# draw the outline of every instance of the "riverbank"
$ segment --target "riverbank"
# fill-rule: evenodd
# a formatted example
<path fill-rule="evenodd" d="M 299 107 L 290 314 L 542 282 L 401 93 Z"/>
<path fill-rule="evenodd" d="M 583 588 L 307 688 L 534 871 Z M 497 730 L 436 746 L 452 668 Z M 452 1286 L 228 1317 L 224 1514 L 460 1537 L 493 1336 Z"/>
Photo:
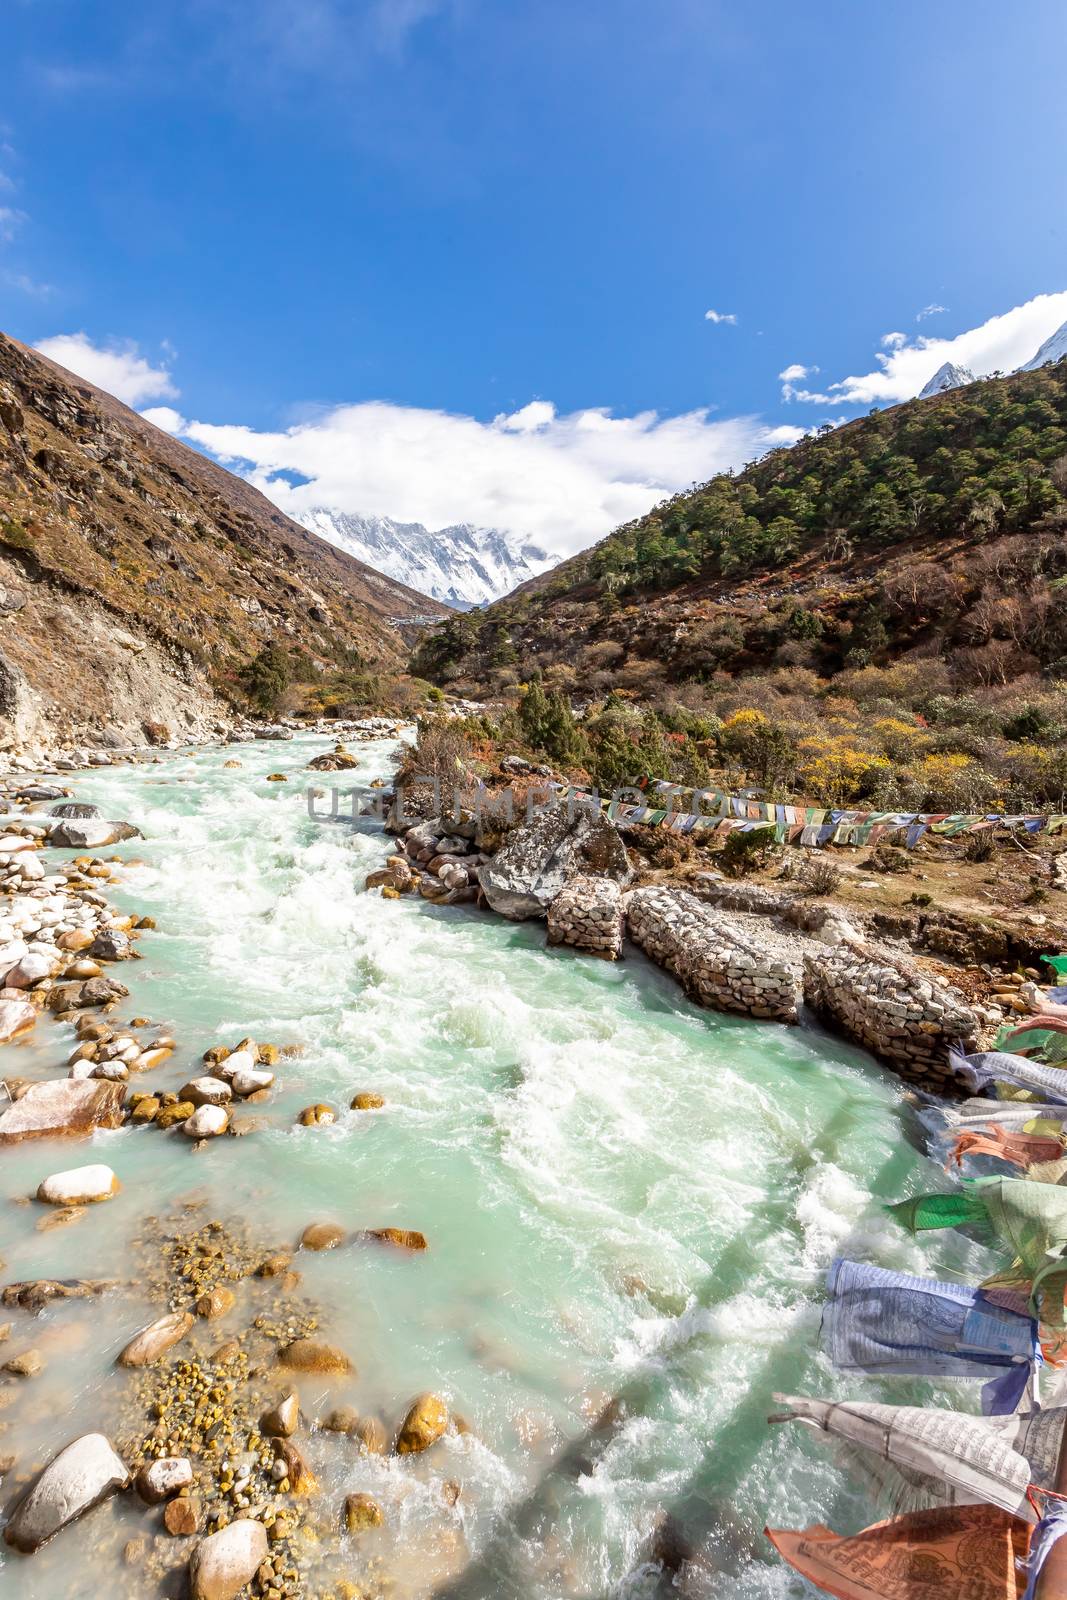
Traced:
<path fill-rule="evenodd" d="M 326 739 L 297 739 L 165 757 L 161 767 L 102 768 L 71 781 L 78 796 L 138 825 L 146 837 L 108 850 L 129 861 L 107 898 L 156 922 L 120 973 L 132 991 L 116 1020 L 147 1014 L 171 1031 L 178 1047 L 150 1084 L 177 1091 L 194 1073 L 205 1050 L 249 1037 L 303 1050 L 278 1062 L 259 1132 L 194 1149 L 178 1130 L 124 1127 L 81 1146 L 15 1146 L 0 1170 L 14 1235 L 2 1281 L 91 1274 L 123 1283 L 97 1300 L 10 1314 L 47 1363 L 6 1408 L 4 1450 L 17 1448 L 21 1472 L 91 1427 L 123 1437 L 127 1383 L 113 1363 L 132 1332 L 158 1314 L 135 1243 L 150 1215 L 170 1222 L 189 1203 L 189 1233 L 210 1222 L 263 1228 L 255 1247 L 295 1249 L 310 1222 L 336 1223 L 344 1242 L 294 1261 L 323 1338 L 346 1350 L 358 1374 L 297 1382 L 305 1420 L 297 1437 L 320 1487 L 301 1504 L 353 1583 L 391 1582 L 393 1594 L 539 1597 L 654 1593 L 644 1570 L 665 1512 L 717 1547 L 734 1592 L 750 1600 L 779 1593 L 781 1577 L 759 1535 L 769 1512 L 794 1526 L 835 1504 L 865 1516 L 863 1497 L 806 1441 L 768 1435 L 763 1422 L 774 1389 L 816 1392 L 826 1383 L 813 1342 L 825 1265 L 844 1244 L 908 1271 L 983 1255 L 959 1240 L 928 1247 L 899 1238 L 871 1204 L 929 1183 L 929 1167 L 900 1139 L 899 1086 L 858 1051 L 811 1027 L 786 1029 L 702 1012 L 639 954 L 616 966 L 545 948 L 541 926 L 515 925 L 475 909 L 364 894 L 362 881 L 384 855 L 378 832 L 310 822 L 304 801 L 308 761 L 330 749 Z M 130 1540 L 173 1540 L 180 1563 L 190 1550 L 130 1495 L 119 1495 L 30 1558 L 5 1553 L 0 1582 L 28 1600 L 145 1591 L 144 1574 L 121 1563 Z M 416 1394 L 437 1391 L 473 1431 L 447 1434 L 424 1458 L 375 1457 L 315 1424 L 343 1404 L 395 1431 Z M 69 1227 L 37 1233 L 38 1210 L 18 1203 L 49 1173 L 90 1161 L 107 1162 L 123 1189 Z M 199 1359 L 247 1331 L 260 1311 L 256 1278 L 237 1279 L 235 1306 L 188 1337 Z M 57 1077 L 74 1042 L 64 1023 L 50 1041 L 12 1047 L 4 1068 Z M 412 1255 L 369 1246 L 354 1235 L 381 1226 L 422 1230 L 430 1248 Z M 383 1526 L 352 1535 L 340 1528 L 346 1496 L 363 1492 L 381 1505 Z M 361 779 L 389 774 L 391 743 L 358 746 Z M 297 1126 L 299 1111 L 318 1102 L 337 1108 L 333 1125 Z M 365 1090 L 386 1102 L 372 1113 L 347 1108 Z"/>

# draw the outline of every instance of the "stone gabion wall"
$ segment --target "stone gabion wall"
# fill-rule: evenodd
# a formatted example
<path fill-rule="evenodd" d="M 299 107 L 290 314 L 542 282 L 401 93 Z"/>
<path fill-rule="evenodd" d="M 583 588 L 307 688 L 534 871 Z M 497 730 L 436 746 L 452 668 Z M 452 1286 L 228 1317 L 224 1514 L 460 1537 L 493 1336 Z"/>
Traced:
<path fill-rule="evenodd" d="M 944 987 L 893 964 L 877 952 L 864 947 L 804 958 L 804 999 L 813 1010 L 836 1025 L 846 1035 L 867 1048 L 909 1080 L 944 1090 L 956 1081 L 947 1057 L 950 1044 L 965 1050 L 971 1047 L 979 1029 L 975 1015 Z"/>
<path fill-rule="evenodd" d="M 655 962 L 673 973 L 693 999 L 711 1008 L 788 1022 L 796 1022 L 798 1002 L 796 977 L 786 963 L 764 954 L 756 946 L 724 927 L 713 911 L 688 891 L 645 887 L 629 894 L 626 911 L 630 936 Z"/>
<path fill-rule="evenodd" d="M 565 945 L 616 960 L 622 951 L 624 919 L 620 886 L 613 880 L 590 874 L 582 874 L 570 881 L 549 905 L 547 916 L 548 943 L 556 945 Z"/>
<path fill-rule="evenodd" d="M 817 932 L 836 915 L 834 907 L 791 894 L 785 894 L 760 885 L 742 883 L 715 877 L 708 874 L 697 874 L 693 880 L 693 890 L 702 901 L 720 908 L 781 918 L 808 932 Z"/>

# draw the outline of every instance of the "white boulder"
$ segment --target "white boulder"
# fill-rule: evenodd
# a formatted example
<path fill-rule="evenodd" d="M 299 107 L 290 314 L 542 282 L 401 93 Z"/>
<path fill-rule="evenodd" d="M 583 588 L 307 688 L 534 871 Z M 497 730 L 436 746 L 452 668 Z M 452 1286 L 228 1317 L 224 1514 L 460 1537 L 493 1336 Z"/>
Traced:
<path fill-rule="evenodd" d="M 220 1106 L 209 1104 L 203 1104 L 189 1117 L 180 1124 L 183 1133 L 190 1138 L 198 1139 L 218 1136 L 226 1132 L 229 1122 L 228 1113 Z"/>
<path fill-rule="evenodd" d="M 38 1187 L 37 1200 L 61 1206 L 79 1205 L 107 1200 L 120 1190 L 121 1184 L 111 1168 L 103 1164 L 93 1164 L 57 1173 L 45 1178 Z"/>
<path fill-rule="evenodd" d="M 234 1094 L 240 1097 L 244 1097 L 271 1086 L 274 1080 L 274 1073 L 261 1069 L 242 1069 L 233 1075 L 230 1086 Z"/>

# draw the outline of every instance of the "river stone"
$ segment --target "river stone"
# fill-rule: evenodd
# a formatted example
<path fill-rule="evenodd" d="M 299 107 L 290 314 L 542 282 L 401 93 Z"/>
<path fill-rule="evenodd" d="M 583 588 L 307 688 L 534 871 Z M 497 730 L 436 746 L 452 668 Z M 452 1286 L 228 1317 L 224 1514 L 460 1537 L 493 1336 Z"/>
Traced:
<path fill-rule="evenodd" d="M 220 1106 L 209 1104 L 203 1104 L 181 1123 L 182 1132 L 189 1137 L 196 1139 L 219 1136 L 225 1132 L 229 1124 L 228 1113 Z"/>
<path fill-rule="evenodd" d="M 270 1087 L 274 1081 L 274 1073 L 260 1069 L 243 1069 L 232 1072 L 230 1083 L 233 1093 L 242 1098 L 257 1093 Z"/>
<path fill-rule="evenodd" d="M 135 1484 L 138 1494 L 147 1505 L 157 1505 L 192 1485 L 193 1475 L 191 1462 L 187 1458 L 175 1457 L 162 1457 L 141 1468 L 136 1477 Z"/>
<path fill-rule="evenodd" d="M 267 1533 L 262 1523 L 242 1517 L 203 1540 L 194 1551 L 190 1561 L 190 1586 L 191 1600 L 233 1600 L 252 1579 L 268 1552 Z"/>
<path fill-rule="evenodd" d="M 378 1093 L 370 1091 L 363 1091 L 356 1094 L 350 1102 L 350 1109 L 363 1111 L 381 1109 L 385 1104 L 384 1097 Z"/>
<path fill-rule="evenodd" d="M 190 1101 L 179 1101 L 175 1103 L 162 1105 L 155 1119 L 156 1125 L 163 1129 L 167 1129 L 186 1120 L 191 1117 L 196 1109 Z"/>
<path fill-rule="evenodd" d="M 95 805 L 90 803 L 66 800 L 54 805 L 49 808 L 49 816 L 59 819 L 72 819 L 76 820 L 99 819 L 102 814 L 99 808 Z"/>
<path fill-rule="evenodd" d="M 44 1369 L 45 1364 L 39 1352 L 35 1349 L 30 1349 L 19 1354 L 4 1362 L 2 1370 L 12 1376 L 23 1378 L 31 1378 L 40 1374 Z"/>
<path fill-rule="evenodd" d="M 33 1005 L 24 1000 L 4 999 L 0 1001 L 0 1043 L 5 1043 L 34 1027 L 37 1017 L 37 1011 Z"/>
<path fill-rule="evenodd" d="M 278 1252 L 265 1258 L 256 1269 L 256 1276 L 266 1278 L 283 1276 L 288 1272 L 292 1264 L 292 1256 L 286 1252 Z"/>
<path fill-rule="evenodd" d="M 448 1426 L 448 1410 L 444 1401 L 434 1394 L 428 1393 L 421 1396 L 412 1404 L 401 1428 L 396 1445 L 396 1454 L 421 1453 L 443 1436 Z"/>
<path fill-rule="evenodd" d="M 315 1126 L 332 1124 L 336 1119 L 336 1112 L 333 1107 L 322 1103 L 318 1103 L 302 1109 L 298 1117 L 298 1123 L 303 1126 Z"/>
<path fill-rule="evenodd" d="M 368 1454 L 380 1455 L 385 1452 L 388 1440 L 386 1428 L 378 1417 L 368 1416 L 360 1420 L 354 1430 L 354 1435 Z"/>
<path fill-rule="evenodd" d="M 547 916 L 548 906 L 574 875 L 591 872 L 624 885 L 633 877 L 626 849 L 612 822 L 598 810 L 585 807 L 571 808 L 559 802 L 513 830 L 497 855 L 478 869 L 478 878 L 490 908 L 513 920 Z"/>
<path fill-rule="evenodd" d="M 220 1106 L 228 1105 L 232 1098 L 232 1091 L 228 1083 L 212 1076 L 202 1076 L 187 1083 L 178 1090 L 179 1100 L 191 1102 L 196 1107 L 207 1105 Z"/>
<path fill-rule="evenodd" d="M 88 948 L 90 957 L 112 961 L 125 960 L 130 956 L 131 944 L 128 934 L 117 929 L 104 929 L 99 931 Z"/>
<path fill-rule="evenodd" d="M 56 1455 L 17 1506 L 5 1531 L 5 1538 L 14 1548 L 25 1553 L 36 1551 L 65 1527 L 117 1490 L 128 1486 L 130 1475 L 108 1439 L 102 1434 L 92 1433 L 75 1440 Z"/>
<path fill-rule="evenodd" d="M 345 1502 L 344 1513 L 345 1528 L 349 1532 L 359 1532 L 383 1525 L 384 1517 L 381 1507 L 372 1496 L 364 1492 L 347 1495 Z"/>
<path fill-rule="evenodd" d="M 387 1227 L 381 1229 L 365 1230 L 361 1236 L 365 1240 L 374 1241 L 410 1251 L 425 1251 L 429 1246 L 424 1234 L 416 1230 L 401 1229 L 393 1227 Z"/>
<path fill-rule="evenodd" d="M 186 1537 L 193 1535 L 199 1530 L 200 1510 L 199 1502 L 190 1496 L 181 1495 L 168 1501 L 164 1508 L 163 1522 L 167 1532 L 173 1536 Z"/>
<path fill-rule="evenodd" d="M 297 1394 L 293 1390 L 279 1401 L 277 1405 L 262 1416 L 260 1423 L 260 1431 L 264 1436 L 274 1438 L 288 1437 L 295 1432 L 299 1422 L 299 1399 Z"/>
<path fill-rule="evenodd" d="M 305 1495 L 314 1493 L 318 1486 L 316 1478 L 304 1454 L 291 1438 L 277 1437 L 273 1441 L 276 1467 L 279 1462 L 285 1469 L 284 1479 L 278 1481 L 288 1481 L 288 1493 L 298 1495 Z"/>
<path fill-rule="evenodd" d="M 84 819 L 64 818 L 56 822 L 50 830 L 49 843 L 56 847 L 83 849 L 95 849 L 135 837 L 142 837 L 139 829 L 126 822 L 92 818 Z"/>
<path fill-rule="evenodd" d="M 89 1135 L 97 1128 L 115 1128 L 122 1125 L 125 1088 L 122 1084 L 93 1080 L 59 1079 L 32 1084 L 20 1098 L 0 1115 L 0 1144 L 19 1142 L 26 1139 L 50 1136 L 81 1137 Z"/>
<path fill-rule="evenodd" d="M 345 1237 L 345 1231 L 337 1224 L 323 1222 L 309 1225 L 302 1233 L 300 1241 L 300 1248 L 318 1251 L 331 1249 L 342 1243 Z"/>
<path fill-rule="evenodd" d="M 159 1359 L 188 1333 L 194 1322 L 194 1317 L 190 1312 L 176 1311 L 166 1314 L 152 1322 L 135 1335 L 118 1356 L 118 1365 L 129 1368 L 137 1368 L 152 1364 Z"/>
<path fill-rule="evenodd" d="M 99 1164 L 81 1167 L 54 1174 L 43 1180 L 37 1189 L 37 1200 L 51 1204 L 62 1206 L 82 1205 L 107 1200 L 119 1191 L 121 1185 L 115 1173 L 107 1165 Z"/>
<path fill-rule="evenodd" d="M 50 975 L 55 964 L 48 956 L 37 952 L 27 952 L 6 974 L 4 981 L 6 986 L 21 989 L 30 988 Z M 18 1002 L 4 1002 L 9 1004 Z"/>
<path fill-rule="evenodd" d="M 321 1421 L 318 1425 L 325 1431 L 344 1434 L 353 1434 L 359 1425 L 360 1420 L 358 1412 L 352 1405 L 342 1405 L 331 1410 Z"/>
<path fill-rule="evenodd" d="M 236 1296 L 230 1288 L 220 1285 L 200 1295 L 195 1303 L 198 1316 L 207 1320 L 214 1320 L 224 1315 L 232 1309 L 236 1302 Z"/>
<path fill-rule="evenodd" d="M 280 1350 L 280 1359 L 283 1365 L 293 1370 L 320 1373 L 351 1373 L 353 1369 L 348 1357 L 337 1347 L 316 1339 L 298 1338 Z"/>

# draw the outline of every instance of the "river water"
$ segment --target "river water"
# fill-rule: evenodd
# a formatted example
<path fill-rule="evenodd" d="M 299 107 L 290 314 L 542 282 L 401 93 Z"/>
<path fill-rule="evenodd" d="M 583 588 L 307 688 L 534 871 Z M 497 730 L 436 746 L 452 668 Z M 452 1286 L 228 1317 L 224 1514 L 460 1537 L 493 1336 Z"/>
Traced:
<path fill-rule="evenodd" d="M 777 1561 L 760 1532 L 764 1524 L 856 1526 L 872 1510 L 819 1443 L 765 1423 L 774 1391 L 909 1399 L 936 1393 L 932 1385 L 864 1390 L 833 1374 L 815 1348 L 823 1273 L 838 1252 L 912 1270 L 966 1266 L 963 1246 L 909 1242 L 877 1206 L 937 1180 L 902 1135 L 898 1083 L 859 1052 L 810 1027 L 788 1028 L 702 1013 L 636 952 L 615 966 L 545 947 L 543 926 L 363 892 L 363 879 L 386 855 L 382 834 L 308 820 L 306 763 L 327 741 L 304 738 L 168 757 L 162 765 L 99 770 L 74 779 L 75 791 L 146 834 L 113 852 L 145 863 L 123 870 L 116 902 L 158 920 L 138 945 L 144 959 L 113 970 L 133 989 L 124 1011 L 168 1024 L 180 1042 L 173 1060 L 150 1076 L 153 1089 L 178 1087 L 208 1046 L 249 1036 L 306 1049 L 279 1068 L 265 1132 L 193 1152 L 182 1137 L 139 1128 L 98 1135 L 92 1147 L 23 1144 L 0 1163 L 0 1194 L 10 1203 L 59 1168 L 104 1159 L 119 1173 L 123 1192 L 70 1227 L 39 1234 L 34 1209 L 5 1204 L 4 1278 L 119 1274 L 138 1221 L 196 1192 L 217 1216 L 254 1220 L 272 1240 L 291 1245 L 308 1222 L 421 1228 L 431 1247 L 419 1257 L 348 1247 L 300 1259 L 307 1289 L 329 1309 L 326 1329 L 358 1362 L 359 1378 L 327 1396 L 324 1380 L 300 1380 L 304 1410 L 343 1399 L 394 1424 L 416 1392 L 438 1390 L 473 1428 L 413 1462 L 368 1457 L 313 1436 L 309 1447 L 328 1497 L 366 1488 L 384 1505 L 387 1527 L 371 1538 L 401 1600 L 440 1594 L 464 1600 L 641 1600 L 665 1591 L 647 1553 L 656 1516 L 672 1512 L 725 1576 L 696 1579 L 688 1592 L 761 1600 L 810 1592 Z M 108 1419 L 115 1352 L 149 1311 L 133 1293 L 47 1312 L 33 1328 L 48 1369 L 25 1386 L 0 1445 L 31 1461 Z M 33 1558 L 0 1557 L 0 1593 L 26 1600 L 143 1593 L 132 1576 L 93 1561 L 90 1517 Z M 74 1034 L 43 1021 L 36 1044 L 6 1052 L 5 1071 L 60 1070 Z M 333 1128 L 297 1128 L 294 1114 L 312 1100 L 345 1106 L 360 1088 L 385 1095 L 382 1113 L 344 1112 Z M 360 746 L 362 779 L 391 770 L 385 741 Z M 454 1509 L 441 1496 L 445 1479 L 463 1486 Z M 616 1425 L 595 1422 L 614 1398 Z"/>

